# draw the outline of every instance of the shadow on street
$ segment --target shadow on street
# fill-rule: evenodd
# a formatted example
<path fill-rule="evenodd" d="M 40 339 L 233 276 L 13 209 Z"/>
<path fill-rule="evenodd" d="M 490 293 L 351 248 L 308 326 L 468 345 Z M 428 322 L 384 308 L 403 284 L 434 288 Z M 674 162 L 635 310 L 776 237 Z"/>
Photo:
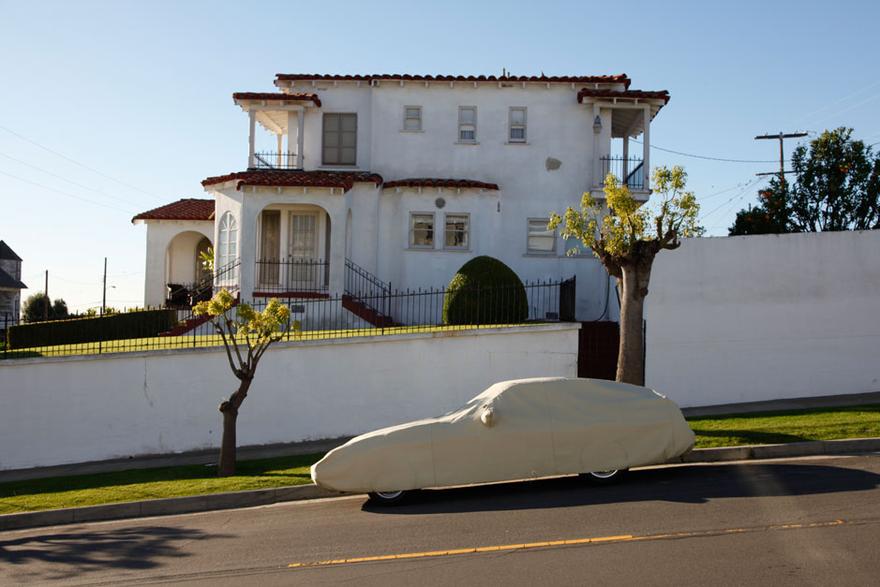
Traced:
<path fill-rule="evenodd" d="M 49 572 L 32 575 L 33 579 L 55 580 L 79 576 L 90 571 L 113 569 L 145 570 L 161 566 L 164 559 L 190 556 L 179 549 L 188 541 L 223 538 L 228 535 L 208 534 L 197 530 L 159 526 L 65 532 L 50 534 L 40 534 L 7 540 L 0 540 L 0 562 L 4 565 L 23 565 L 27 563 L 46 563 L 52 565 Z"/>
<path fill-rule="evenodd" d="M 617 484 L 597 486 L 582 478 L 571 477 L 460 488 L 419 491 L 410 496 L 407 502 L 396 507 L 375 506 L 367 502 L 363 507 L 364 511 L 390 515 L 454 513 L 566 507 L 642 501 L 663 501 L 700 504 L 718 498 L 789 496 L 870 490 L 880 485 L 880 475 L 866 471 L 833 466 L 790 464 L 756 464 L 752 465 L 671 467 L 628 472 Z"/>

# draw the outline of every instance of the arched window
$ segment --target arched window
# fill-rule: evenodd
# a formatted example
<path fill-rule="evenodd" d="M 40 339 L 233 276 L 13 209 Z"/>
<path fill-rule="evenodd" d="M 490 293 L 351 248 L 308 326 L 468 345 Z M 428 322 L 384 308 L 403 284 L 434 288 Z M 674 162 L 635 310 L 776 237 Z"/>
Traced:
<path fill-rule="evenodd" d="M 229 212 L 225 212 L 222 216 L 219 224 L 218 245 L 215 254 L 215 271 L 219 271 L 234 261 L 237 257 L 237 222 L 234 216 Z"/>

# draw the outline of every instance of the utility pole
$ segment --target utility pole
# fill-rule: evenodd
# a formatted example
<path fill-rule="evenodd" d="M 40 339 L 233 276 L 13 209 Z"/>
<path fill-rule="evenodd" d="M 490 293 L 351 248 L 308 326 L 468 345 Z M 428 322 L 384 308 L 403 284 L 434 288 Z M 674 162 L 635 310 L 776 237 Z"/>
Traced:
<path fill-rule="evenodd" d="M 49 305 L 50 303 L 48 293 L 48 270 L 46 270 L 45 273 L 44 299 L 43 316 L 43 320 L 46 321 L 48 320 L 49 312 Z"/>
<path fill-rule="evenodd" d="M 793 138 L 799 138 L 808 136 L 808 133 L 804 132 L 785 133 L 781 132 L 777 134 L 768 134 L 756 136 L 754 140 L 759 140 L 774 139 L 779 140 L 779 154 L 780 168 L 778 173 L 780 180 L 780 185 L 783 190 L 785 189 L 785 173 L 793 173 L 793 171 L 786 171 L 784 168 L 785 164 L 783 143 L 784 139 Z M 777 172 L 756 173 L 757 176 L 776 175 Z"/>
<path fill-rule="evenodd" d="M 107 271 L 107 256 L 104 259 L 103 285 L 103 294 L 102 301 L 101 316 L 103 316 L 105 312 L 106 308 Z"/>

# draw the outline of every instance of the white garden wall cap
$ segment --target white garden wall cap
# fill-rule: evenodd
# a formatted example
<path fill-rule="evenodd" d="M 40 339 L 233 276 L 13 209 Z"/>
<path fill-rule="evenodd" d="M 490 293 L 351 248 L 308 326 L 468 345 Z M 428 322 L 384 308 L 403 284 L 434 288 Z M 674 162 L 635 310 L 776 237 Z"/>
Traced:
<path fill-rule="evenodd" d="M 132 218 L 132 224 L 137 221 L 158 220 L 178 220 L 201 221 L 209 221 L 214 220 L 215 201 L 212 199 L 184 198 L 177 201 L 140 213 Z"/>
<path fill-rule="evenodd" d="M 560 76 L 534 75 L 504 75 L 500 76 L 490 75 L 435 75 L 413 74 L 326 74 L 304 73 L 277 73 L 275 85 L 282 85 L 281 82 L 309 81 L 352 81 L 371 82 L 375 80 L 382 81 L 455 82 L 517 82 L 564 83 L 623 84 L 627 89 L 632 81 L 626 74 L 598 75 L 564 75 Z"/>

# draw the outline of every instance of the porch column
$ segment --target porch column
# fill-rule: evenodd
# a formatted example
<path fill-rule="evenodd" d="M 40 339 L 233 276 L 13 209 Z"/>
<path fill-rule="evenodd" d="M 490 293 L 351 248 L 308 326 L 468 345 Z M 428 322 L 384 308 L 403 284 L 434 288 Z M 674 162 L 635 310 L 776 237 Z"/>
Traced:
<path fill-rule="evenodd" d="M 239 257 L 240 261 L 239 272 L 240 300 L 244 302 L 253 302 L 253 296 L 256 270 L 257 232 L 257 221 L 259 213 L 259 203 L 254 201 L 255 194 L 242 194 L 242 202 L 239 226 Z M 251 187 L 246 189 L 255 189 Z"/>
<path fill-rule="evenodd" d="M 280 132 L 276 134 L 277 143 L 276 160 L 276 164 L 278 168 L 283 168 L 283 161 L 282 157 L 283 145 L 283 134 Z"/>
<path fill-rule="evenodd" d="M 623 177 L 621 178 L 624 183 L 629 175 L 629 137 L 628 133 L 623 136 L 623 152 L 622 173 Z"/>
<path fill-rule="evenodd" d="M 256 118 L 256 110 L 249 110 L 248 114 L 249 116 L 249 145 L 248 168 L 255 168 L 255 140 Z"/>
<path fill-rule="evenodd" d="M 650 169 L 650 133 L 651 111 L 650 105 L 646 105 L 643 111 L 643 165 L 644 187 L 645 191 L 650 189 L 650 180 L 651 176 Z"/>
<path fill-rule="evenodd" d="M 344 292 L 345 262 L 345 223 L 346 209 L 344 205 L 345 196 L 339 198 L 339 205 L 334 207 L 334 214 L 328 214 L 330 222 L 329 292 L 331 296 L 341 296 Z"/>
<path fill-rule="evenodd" d="M 292 168 L 297 166 L 298 159 L 293 154 L 295 150 L 294 135 L 294 130 L 297 126 L 297 112 L 292 110 L 287 110 L 287 147 L 285 155 L 288 168 Z"/>
<path fill-rule="evenodd" d="M 297 140 L 296 163 L 298 169 L 303 169 L 304 147 L 304 111 L 301 109 L 297 111 Z"/>

